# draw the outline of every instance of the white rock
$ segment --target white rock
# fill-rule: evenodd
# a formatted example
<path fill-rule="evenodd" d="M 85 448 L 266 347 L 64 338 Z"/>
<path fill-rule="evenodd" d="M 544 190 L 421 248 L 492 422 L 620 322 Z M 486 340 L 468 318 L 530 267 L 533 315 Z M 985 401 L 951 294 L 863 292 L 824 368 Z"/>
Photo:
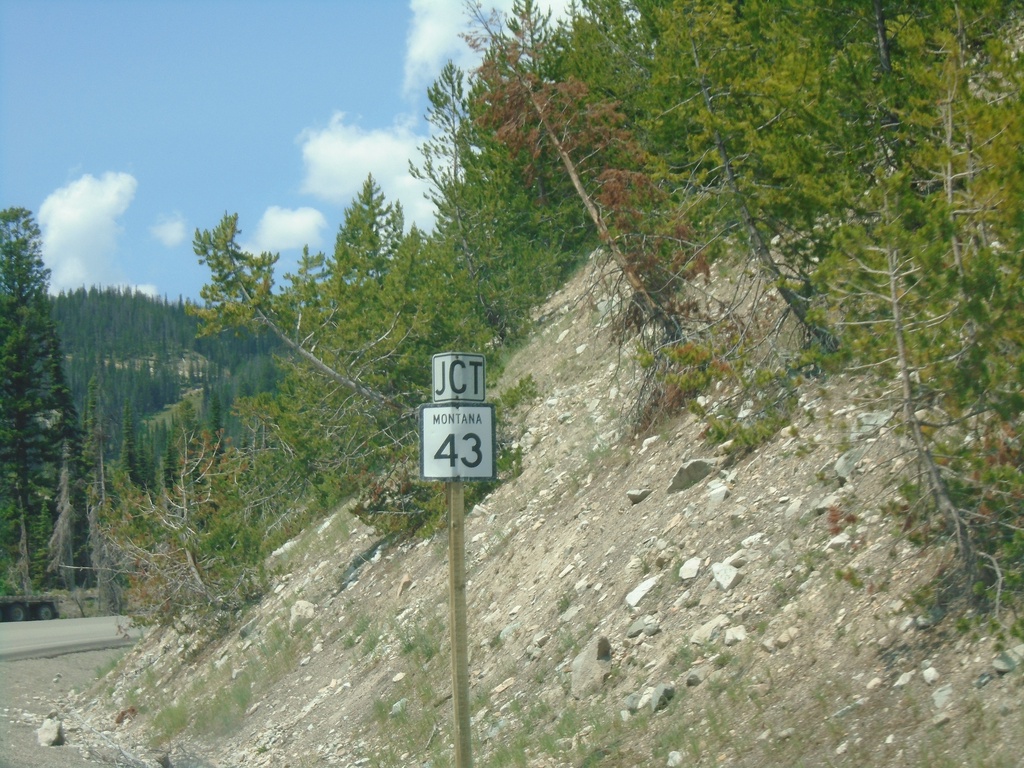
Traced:
<path fill-rule="evenodd" d="M 941 710 L 947 706 L 952 698 L 953 692 L 953 687 L 949 683 L 936 689 L 932 695 L 933 703 L 936 709 Z"/>
<path fill-rule="evenodd" d="M 851 543 L 851 539 L 850 534 L 844 531 L 830 539 L 825 548 L 827 550 L 832 550 L 845 549 L 849 547 Z"/>
<path fill-rule="evenodd" d="M 640 601 L 650 592 L 660 579 L 660 575 L 649 577 L 631 591 L 626 597 L 627 604 L 632 608 L 636 608 Z"/>
<path fill-rule="evenodd" d="M 62 724 L 60 721 L 54 718 L 46 718 L 37 731 L 37 741 L 40 746 L 48 747 L 51 746 L 61 746 L 64 742 L 64 736 Z"/>
<path fill-rule="evenodd" d="M 914 671 L 910 671 L 902 674 L 897 680 L 893 687 L 898 689 L 906 687 L 910 682 L 914 675 Z"/>
<path fill-rule="evenodd" d="M 724 643 L 728 648 L 746 640 L 747 636 L 746 629 L 742 626 L 732 626 L 725 631 Z"/>
<path fill-rule="evenodd" d="M 715 563 L 711 565 L 713 577 L 718 587 L 724 591 L 729 591 L 741 581 L 742 575 L 736 567 L 725 563 Z"/>
<path fill-rule="evenodd" d="M 711 508 L 717 507 L 726 500 L 730 495 L 729 487 L 722 485 L 711 489 L 707 495 L 708 506 Z"/>
<path fill-rule="evenodd" d="M 699 573 L 702 558 L 694 557 L 687 560 L 681 567 L 679 571 L 679 578 L 684 581 L 694 579 Z"/>
<path fill-rule="evenodd" d="M 719 631 L 729 625 L 729 619 L 724 613 L 719 615 L 705 623 L 692 634 L 690 639 L 691 643 L 699 645 L 711 641 Z"/>
<path fill-rule="evenodd" d="M 289 625 L 290 631 L 294 632 L 306 624 L 314 618 L 316 614 L 316 606 L 305 600 L 298 600 L 291 608 Z"/>
<path fill-rule="evenodd" d="M 740 549 L 724 561 L 725 564 L 738 568 L 744 567 L 750 561 L 750 554 L 744 549 Z"/>

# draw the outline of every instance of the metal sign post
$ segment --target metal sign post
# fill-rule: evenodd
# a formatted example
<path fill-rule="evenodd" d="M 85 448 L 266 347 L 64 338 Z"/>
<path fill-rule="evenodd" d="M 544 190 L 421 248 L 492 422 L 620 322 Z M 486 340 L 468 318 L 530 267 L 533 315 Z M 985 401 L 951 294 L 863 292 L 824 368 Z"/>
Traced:
<path fill-rule="evenodd" d="M 484 402 L 484 356 L 458 353 L 446 353 L 432 356 L 432 385 L 433 403 L 420 406 L 420 479 L 445 481 L 449 521 L 449 584 L 451 651 L 455 754 L 455 768 L 472 768 L 470 717 L 464 523 L 464 480 L 496 480 L 494 406 Z"/>

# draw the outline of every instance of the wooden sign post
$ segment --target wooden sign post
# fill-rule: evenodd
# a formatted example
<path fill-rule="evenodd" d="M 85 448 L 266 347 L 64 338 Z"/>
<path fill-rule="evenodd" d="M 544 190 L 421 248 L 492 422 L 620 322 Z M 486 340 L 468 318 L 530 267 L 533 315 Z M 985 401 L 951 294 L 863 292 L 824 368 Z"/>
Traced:
<path fill-rule="evenodd" d="M 468 768 L 472 767 L 469 690 L 467 605 L 466 598 L 464 515 L 464 490 L 462 481 L 446 483 L 449 519 L 449 587 L 452 679 L 454 722 L 455 768 Z"/>
<path fill-rule="evenodd" d="M 494 405 L 484 403 L 484 356 L 445 352 L 434 356 L 432 362 L 432 380 L 433 403 L 420 406 L 420 479 L 445 481 L 449 521 L 449 593 L 455 756 L 455 768 L 472 768 L 470 719 L 467 604 L 466 600 L 464 480 L 496 480 Z"/>

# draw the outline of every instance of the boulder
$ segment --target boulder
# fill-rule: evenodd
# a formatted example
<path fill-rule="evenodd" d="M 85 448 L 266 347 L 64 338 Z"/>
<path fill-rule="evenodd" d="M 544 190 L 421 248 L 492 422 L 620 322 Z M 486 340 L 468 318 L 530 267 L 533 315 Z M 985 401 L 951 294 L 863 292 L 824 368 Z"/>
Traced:
<path fill-rule="evenodd" d="M 645 580 L 631 591 L 625 598 L 628 605 L 632 608 L 636 608 L 640 602 L 660 580 L 660 576 L 653 576 Z"/>
<path fill-rule="evenodd" d="M 652 712 L 657 712 L 665 708 L 675 695 L 675 688 L 670 684 L 663 683 L 656 686 L 652 695 L 650 703 Z"/>
<path fill-rule="evenodd" d="M 729 591 L 741 581 L 742 575 L 737 568 L 726 563 L 713 563 L 712 570 L 713 577 L 718 587 L 724 591 Z"/>
<path fill-rule="evenodd" d="M 309 623 L 316 616 L 316 606 L 308 601 L 302 600 L 298 600 L 291 608 L 289 624 L 290 631 L 294 632 Z"/>
<path fill-rule="evenodd" d="M 574 698 L 581 699 L 599 690 L 611 672 L 611 646 L 609 641 L 605 636 L 600 636 L 591 641 L 574 660 L 571 667 L 571 693 Z"/>
<path fill-rule="evenodd" d="M 51 717 L 44 720 L 37 732 L 37 741 L 40 746 L 60 746 L 64 744 L 64 734 L 61 721 L 55 718 Z"/>
<path fill-rule="evenodd" d="M 651 494 L 651 489 L 645 488 L 641 489 L 631 489 L 627 491 L 627 497 L 632 504 L 634 505 L 638 504 L 647 498 Z"/>
<path fill-rule="evenodd" d="M 698 575 L 701 564 L 701 559 L 698 557 L 689 558 L 680 568 L 679 573 L 679 578 L 684 581 L 692 580 Z"/>
<path fill-rule="evenodd" d="M 676 493 L 690 488 L 708 476 L 717 467 L 714 459 L 693 459 L 686 462 L 678 469 L 669 486 L 668 493 Z"/>

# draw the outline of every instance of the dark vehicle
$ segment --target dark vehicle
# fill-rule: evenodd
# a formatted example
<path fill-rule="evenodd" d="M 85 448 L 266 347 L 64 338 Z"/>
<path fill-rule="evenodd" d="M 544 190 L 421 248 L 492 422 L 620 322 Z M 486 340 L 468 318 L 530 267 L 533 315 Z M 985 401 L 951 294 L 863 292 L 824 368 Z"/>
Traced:
<path fill-rule="evenodd" d="M 33 596 L 16 595 L 18 596 L 0 596 L 0 617 L 4 621 L 17 622 L 29 620 L 50 620 L 58 617 L 57 602 L 54 597 L 45 595 Z"/>

